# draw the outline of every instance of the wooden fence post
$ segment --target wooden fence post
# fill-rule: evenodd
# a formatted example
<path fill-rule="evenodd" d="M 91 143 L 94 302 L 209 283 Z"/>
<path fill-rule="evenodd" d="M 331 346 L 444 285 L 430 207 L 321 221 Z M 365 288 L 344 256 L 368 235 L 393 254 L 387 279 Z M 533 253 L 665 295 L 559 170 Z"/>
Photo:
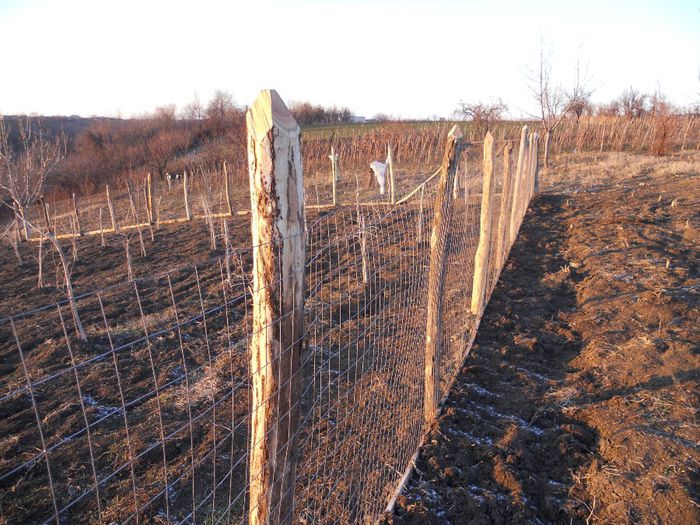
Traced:
<path fill-rule="evenodd" d="M 509 232 L 509 237 L 508 242 L 510 247 L 514 242 L 517 234 L 519 217 L 518 216 L 524 188 L 523 181 L 523 173 L 526 163 L 526 154 L 528 150 L 528 126 L 523 126 L 521 130 L 520 139 L 519 150 L 513 187 L 513 204 L 511 208 Z"/>
<path fill-rule="evenodd" d="M 72 193 L 72 203 L 75 220 L 78 236 L 82 236 L 82 230 L 80 222 L 78 210 L 77 206 L 75 193 Z"/>
<path fill-rule="evenodd" d="M 509 235 L 508 229 L 510 221 L 510 212 L 512 204 L 512 181 L 510 165 L 510 156 L 512 148 L 512 144 L 506 143 L 503 153 L 503 181 L 498 223 L 497 238 L 497 247 L 496 268 L 500 271 L 505 263 L 505 256 L 507 252 L 506 241 Z"/>
<path fill-rule="evenodd" d="M 186 218 L 189 222 L 192 218 L 189 202 L 188 187 L 188 172 L 185 170 L 183 173 L 183 185 L 184 201 Z"/>
<path fill-rule="evenodd" d="M 227 171 L 227 165 L 225 159 L 222 166 L 224 181 L 224 188 L 227 205 L 227 208 L 229 216 L 233 216 L 233 208 L 231 196 L 229 186 L 229 179 Z"/>
<path fill-rule="evenodd" d="M 432 423 L 437 415 L 439 398 L 439 364 L 441 352 L 442 320 L 442 309 L 448 226 L 452 203 L 451 194 L 458 163 L 462 133 L 461 129 L 455 125 L 448 134 L 443 157 L 435 201 L 433 221 L 430 243 L 430 262 L 428 277 L 428 301 L 425 359 L 424 420 L 426 427 Z"/>
<path fill-rule="evenodd" d="M 391 145 L 387 145 L 387 160 L 389 176 L 389 180 L 390 198 L 391 204 L 396 204 L 396 191 L 394 171 L 393 162 L 393 154 L 392 150 Z"/>
<path fill-rule="evenodd" d="M 106 192 L 107 202 L 111 220 L 113 232 L 117 232 L 118 230 L 117 222 L 116 220 L 112 201 L 110 193 L 110 189 L 109 185 L 106 185 Z"/>
<path fill-rule="evenodd" d="M 474 274 L 471 303 L 471 311 L 477 318 L 481 315 L 484 307 L 487 284 L 492 228 L 492 219 L 491 198 L 493 186 L 493 161 L 494 147 L 492 134 L 488 132 L 484 140 L 483 149 L 483 185 L 480 218 L 480 233 L 479 242 L 475 257 Z"/>
<path fill-rule="evenodd" d="M 293 505 L 302 377 L 301 360 L 303 324 L 305 245 L 304 222 L 304 190 L 299 126 L 275 90 L 263 90 L 246 114 L 251 204 L 251 221 L 253 252 L 253 328 L 251 340 L 250 365 L 252 401 L 249 466 L 249 522 L 253 525 L 273 523 L 291 523 Z"/>

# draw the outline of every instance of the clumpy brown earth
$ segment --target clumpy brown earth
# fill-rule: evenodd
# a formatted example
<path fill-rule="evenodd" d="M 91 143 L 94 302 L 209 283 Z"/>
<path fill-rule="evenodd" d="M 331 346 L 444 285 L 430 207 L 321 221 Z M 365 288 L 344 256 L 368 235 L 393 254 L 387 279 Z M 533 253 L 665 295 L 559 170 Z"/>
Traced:
<path fill-rule="evenodd" d="M 551 193 L 536 196 L 483 318 L 476 342 L 459 375 L 442 414 L 426 440 L 413 475 L 388 522 L 400 524 L 431 523 L 699 523 L 700 519 L 700 428 L 697 421 L 700 335 L 698 253 L 700 194 L 699 157 L 660 159 L 618 155 L 597 163 L 591 158 L 573 166 L 559 164 L 544 180 Z"/>

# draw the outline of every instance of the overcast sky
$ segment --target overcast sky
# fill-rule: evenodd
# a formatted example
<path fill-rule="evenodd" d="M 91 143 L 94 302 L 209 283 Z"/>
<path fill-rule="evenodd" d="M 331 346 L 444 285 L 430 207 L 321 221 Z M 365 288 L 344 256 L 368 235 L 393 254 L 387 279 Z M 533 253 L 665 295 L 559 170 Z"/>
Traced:
<path fill-rule="evenodd" d="M 0 114 L 24 113 L 129 116 L 151 110 L 160 105 L 175 104 L 180 108 L 197 96 L 205 103 L 216 88 L 230 91 L 239 105 L 250 104 L 261 88 L 275 88 L 284 99 L 349 106 L 357 115 L 371 116 L 378 112 L 409 118 L 448 116 L 459 102 L 502 98 L 514 116 L 535 110 L 526 86 L 527 70 L 536 66 L 542 42 L 552 58 L 553 76 L 570 84 L 578 56 L 587 68 L 596 101 L 609 100 L 631 85 L 648 92 L 659 88 L 679 105 L 700 101 L 700 0 L 475 1 L 439 0 L 380 0 L 198 1 L 0 0 L 0 43 L 3 49 L 0 70 Z"/>

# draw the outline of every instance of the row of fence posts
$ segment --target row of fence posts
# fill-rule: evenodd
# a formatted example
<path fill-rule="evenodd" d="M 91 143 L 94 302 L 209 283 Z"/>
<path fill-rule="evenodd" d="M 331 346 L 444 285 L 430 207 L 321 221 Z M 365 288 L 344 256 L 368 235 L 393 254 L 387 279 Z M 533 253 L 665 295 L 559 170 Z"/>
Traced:
<path fill-rule="evenodd" d="M 123 228 L 132 225 L 120 225 L 115 212 L 112 193 L 110 185 L 105 185 L 106 202 L 111 226 L 109 230 L 104 229 L 101 218 L 103 212 L 100 208 L 100 221 L 99 228 L 91 233 L 98 233 L 102 235 L 107 231 L 118 232 Z M 144 181 L 144 198 L 146 206 L 146 219 L 148 224 L 155 225 L 158 220 L 156 211 L 154 207 L 154 196 L 152 174 L 148 172 Z M 332 207 L 340 205 L 337 189 L 337 185 L 340 179 L 339 155 L 335 152 L 335 148 L 331 147 L 329 158 L 331 162 Z M 387 166 L 389 189 L 389 204 L 397 204 L 397 196 L 392 146 L 388 144 L 386 162 Z M 183 220 L 191 221 L 193 217 L 190 202 L 190 173 L 185 169 L 182 178 L 182 183 L 184 214 Z M 74 226 L 72 231 L 67 235 L 81 236 L 85 233 L 82 227 L 75 192 L 71 197 L 73 212 L 71 221 Z M 222 172 L 224 184 L 224 194 L 226 202 L 228 216 L 234 216 L 234 208 L 230 191 L 226 162 L 222 163 Z M 58 234 L 51 222 L 48 202 L 41 196 L 38 203 L 42 214 L 47 232 L 54 234 Z M 168 178 L 168 189 L 172 190 L 171 180 Z M 27 233 L 25 240 L 29 237 Z"/>
<path fill-rule="evenodd" d="M 108 211 L 111 228 L 106 230 L 102 222 L 102 206 L 99 210 L 99 229 L 87 233 L 104 235 L 105 231 L 118 232 L 122 229 L 141 226 L 139 224 L 120 225 L 116 215 L 110 185 L 105 185 L 105 200 Z M 144 194 L 146 217 L 147 224 L 155 225 L 159 221 L 157 212 L 154 206 L 154 193 L 152 175 L 148 172 L 144 181 Z M 71 221 L 74 230 L 65 234 L 78 237 L 86 234 L 79 212 L 78 199 L 72 192 L 71 199 L 72 212 Z M 188 172 L 184 170 L 182 180 L 184 211 L 184 217 L 175 221 L 184 220 L 191 221 L 193 217 L 190 204 L 190 177 Z M 47 232 L 58 236 L 56 229 L 52 224 L 49 205 L 44 196 L 40 196 L 37 204 Z M 225 160 L 222 164 L 222 173 L 227 212 L 222 216 L 233 216 L 235 211 L 230 190 L 230 184 Z M 29 232 L 28 228 L 22 228 L 24 240 L 29 240 Z M 21 216 L 26 216 L 26 212 L 22 214 L 16 210 L 17 220 L 22 223 Z M 132 204 L 133 199 L 129 182 L 126 182 L 129 195 Z M 138 223 L 138 217 L 133 218 Z"/>
<path fill-rule="evenodd" d="M 299 427 L 305 284 L 304 185 L 301 163 L 300 128 L 275 90 L 263 90 L 246 114 L 249 163 L 253 257 L 253 332 L 250 351 L 251 401 L 252 406 L 249 449 L 249 520 L 250 524 L 292 523 L 295 473 Z M 506 145 L 504 157 L 504 179 L 494 261 L 490 260 L 493 215 L 491 205 L 494 188 L 494 141 L 490 132 L 485 138 L 483 152 L 484 169 L 479 241 L 476 256 L 470 313 L 478 324 L 485 306 L 489 265 L 495 263 L 502 267 L 533 192 L 538 188 L 538 135 L 522 129 L 515 177 L 510 174 L 510 144 Z M 461 151 L 468 147 L 456 125 L 448 135 L 442 160 L 435 202 L 431 237 L 425 358 L 424 429 L 430 428 L 440 411 L 439 386 L 442 322 L 441 318 L 446 259 L 446 239 L 452 203 L 452 190 Z M 333 203 L 337 204 L 335 185 L 338 169 L 336 152 L 331 148 Z M 395 203 L 395 185 L 390 171 L 390 196 Z"/>

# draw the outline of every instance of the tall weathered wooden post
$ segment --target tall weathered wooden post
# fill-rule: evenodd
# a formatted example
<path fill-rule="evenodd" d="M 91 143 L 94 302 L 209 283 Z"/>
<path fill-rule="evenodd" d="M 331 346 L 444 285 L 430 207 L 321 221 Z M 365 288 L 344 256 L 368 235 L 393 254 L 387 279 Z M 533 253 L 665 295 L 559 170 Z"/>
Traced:
<path fill-rule="evenodd" d="M 512 148 L 512 144 L 506 143 L 503 153 L 503 179 L 501 199 L 499 210 L 498 226 L 497 233 L 497 251 L 496 264 L 499 271 L 504 267 L 507 250 L 508 229 L 510 221 L 510 211 L 512 204 L 512 181 L 510 165 L 510 155 Z"/>
<path fill-rule="evenodd" d="M 250 368 L 252 390 L 249 462 L 249 522 L 253 525 L 273 523 L 292 523 L 292 517 L 301 387 L 301 358 L 303 331 L 304 277 L 305 248 L 303 175 L 300 141 L 300 127 L 275 90 L 263 90 L 246 114 L 251 204 L 251 220 L 253 252 L 253 333 L 251 337 Z"/>
<path fill-rule="evenodd" d="M 508 242 L 510 247 L 514 243 L 517 233 L 519 225 L 519 213 L 524 192 L 523 173 L 526 168 L 526 158 L 528 150 L 528 136 L 529 131 L 527 126 L 523 126 L 521 130 L 519 150 L 513 187 L 513 204 L 511 210 Z"/>
<path fill-rule="evenodd" d="M 435 198 L 433 223 L 430 244 L 430 263 L 428 277 L 428 305 L 426 334 L 425 367 L 424 419 L 427 426 L 435 419 L 438 410 L 440 377 L 439 376 L 439 364 L 441 352 L 442 316 L 442 308 L 446 255 L 447 232 L 452 203 L 452 187 L 458 165 L 462 132 L 456 124 L 449 132 L 442 161 L 440 177 Z"/>
<path fill-rule="evenodd" d="M 492 232 L 492 217 L 491 198 L 493 187 L 493 160 L 494 146 L 492 134 L 488 132 L 484 140 L 483 148 L 483 185 L 480 218 L 480 230 L 479 243 L 476 251 L 471 303 L 471 312 L 478 317 L 482 314 L 485 303 L 486 292 L 488 286 L 489 260 Z"/>
<path fill-rule="evenodd" d="M 539 159 L 538 155 L 539 145 L 539 134 L 535 133 L 532 148 L 533 146 L 533 172 L 532 176 L 533 178 L 532 185 L 533 193 L 539 193 Z"/>

